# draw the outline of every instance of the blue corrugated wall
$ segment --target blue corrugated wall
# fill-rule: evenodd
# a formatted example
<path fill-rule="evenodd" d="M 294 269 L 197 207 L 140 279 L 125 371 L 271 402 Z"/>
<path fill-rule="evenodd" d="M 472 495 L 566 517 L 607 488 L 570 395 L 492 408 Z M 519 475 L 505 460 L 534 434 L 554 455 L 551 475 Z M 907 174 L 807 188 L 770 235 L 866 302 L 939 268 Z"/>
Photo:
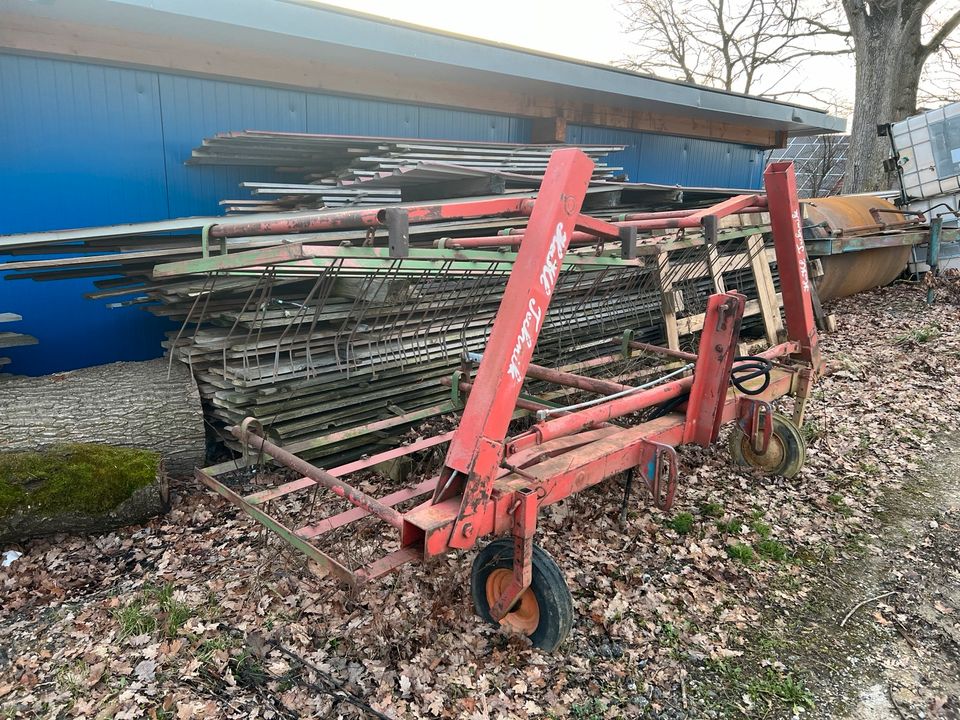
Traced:
<path fill-rule="evenodd" d="M 353 98 L 77 62 L 0 54 L 0 234 L 78 227 L 217 213 L 219 199 L 243 196 L 237 187 L 241 179 L 271 179 L 269 170 L 184 166 L 184 161 L 203 138 L 218 132 L 248 129 L 469 140 L 530 142 L 531 121 L 514 117 Z M 137 308 L 108 310 L 103 302 L 83 299 L 94 287 L 90 280 L 43 281 L 0 281 L 0 312 L 19 312 L 25 321 L 2 328 L 37 335 L 40 345 L 2 351 L 14 360 L 7 371 L 35 375 L 118 360 L 146 359 L 160 354 L 159 342 L 168 324 Z M 611 158 L 635 181 L 734 187 L 759 187 L 761 168 L 758 149 L 739 145 L 582 126 L 569 126 L 569 142 L 629 144 L 629 148 Z"/>
<path fill-rule="evenodd" d="M 718 187 L 756 189 L 762 188 L 763 151 L 757 147 L 717 141 L 577 125 L 568 125 L 566 141 L 574 143 L 622 144 L 629 146 L 622 152 L 610 155 L 608 159 L 609 164 L 623 167 L 631 181 L 702 187 Z"/>

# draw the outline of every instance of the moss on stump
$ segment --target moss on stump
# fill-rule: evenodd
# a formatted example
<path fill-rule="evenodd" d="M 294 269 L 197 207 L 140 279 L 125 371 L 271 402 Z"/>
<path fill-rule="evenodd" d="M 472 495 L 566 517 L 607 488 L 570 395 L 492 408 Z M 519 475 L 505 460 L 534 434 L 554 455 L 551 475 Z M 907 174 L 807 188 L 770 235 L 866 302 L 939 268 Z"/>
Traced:
<path fill-rule="evenodd" d="M 60 532 L 79 533 L 104 531 L 126 524 L 139 522 L 166 510 L 168 495 L 160 455 L 154 451 L 98 444 L 69 444 L 36 451 L 0 453 L 0 541 L 20 541 L 32 537 Z"/>

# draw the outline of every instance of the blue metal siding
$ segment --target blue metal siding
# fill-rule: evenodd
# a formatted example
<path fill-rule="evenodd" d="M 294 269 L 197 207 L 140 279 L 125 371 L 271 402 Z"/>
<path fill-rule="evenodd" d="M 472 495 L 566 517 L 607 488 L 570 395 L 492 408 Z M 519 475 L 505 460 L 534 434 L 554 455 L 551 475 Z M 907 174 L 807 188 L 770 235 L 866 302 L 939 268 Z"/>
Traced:
<path fill-rule="evenodd" d="M 762 150 L 751 146 L 708 140 L 651 134 L 645 134 L 640 153 L 639 181 L 707 187 L 758 188 L 762 187 Z"/>
<path fill-rule="evenodd" d="M 170 217 L 219 213 L 218 200 L 245 196 L 237 186 L 241 179 L 276 179 L 271 169 L 184 166 L 183 161 L 203 138 L 219 132 L 250 129 L 509 142 L 530 142 L 531 120 L 506 116 L 353 98 L 75 62 L 0 54 L 0 234 L 162 219 Z M 38 336 L 41 345 L 3 351 L 12 358 L 11 373 L 40 374 L 112 361 L 144 359 L 160 355 L 160 340 L 170 324 L 137 308 L 106 310 L 104 302 L 82 299 L 95 288 L 88 279 L 40 283 L 0 281 L 0 310 L 21 313 L 25 321 L 9 328 Z M 627 150 L 611 157 L 634 181 L 759 187 L 761 165 L 758 150 L 744 146 L 582 126 L 569 126 L 569 141 L 627 144 Z"/>
<path fill-rule="evenodd" d="M 129 70 L 0 54 L 0 201 L 0 232 L 9 233 L 155 219 L 166 216 L 166 184 L 163 167 L 163 141 L 159 111 L 159 96 L 157 74 Z"/>
<path fill-rule="evenodd" d="M 500 115 L 479 113 L 429 107 L 421 107 L 420 112 L 419 137 L 452 140 L 467 140 L 497 142 L 530 142 L 531 124 L 529 120 Z"/>
<path fill-rule="evenodd" d="M 623 167 L 630 181 L 693 186 L 742 188 L 762 188 L 763 150 L 752 146 L 716 141 L 569 124 L 566 138 L 568 142 L 628 145 L 624 152 L 609 155 L 610 164 Z"/>
<path fill-rule="evenodd" d="M 264 130 L 307 132 L 307 106 L 305 93 L 300 92 L 174 75 L 159 75 L 159 83 L 169 205 L 165 217 L 220 214 L 219 200 L 250 197 L 238 187 L 242 180 L 282 180 L 271 169 L 204 166 L 188 166 L 183 164 L 202 139 L 218 132 L 234 130 Z"/>
<path fill-rule="evenodd" d="M 7 55 L 0 57 L 0 234 L 166 218 L 167 205 L 157 74 L 138 71 Z M 158 341 L 168 324 L 135 308 L 108 310 L 103 303 L 82 298 L 95 289 L 90 280 L 67 280 L 54 282 L 0 281 L 0 309 L 21 314 L 25 320 L 1 329 L 31 333 L 40 339 L 40 345 L 0 351 L 13 360 L 8 371 L 32 375 L 126 359 L 146 359 L 158 355 Z"/>
<path fill-rule="evenodd" d="M 624 150 L 607 156 L 607 164 L 612 167 L 623 167 L 622 171 L 632 182 L 637 180 L 641 149 L 645 134 L 637 132 L 589 126 L 568 125 L 566 138 L 567 142 L 587 144 L 614 145 L 626 145 Z"/>
<path fill-rule="evenodd" d="M 311 93 L 306 95 L 307 119 L 307 132 L 324 134 L 379 135 L 417 138 L 419 131 L 420 107 L 413 105 Z"/>

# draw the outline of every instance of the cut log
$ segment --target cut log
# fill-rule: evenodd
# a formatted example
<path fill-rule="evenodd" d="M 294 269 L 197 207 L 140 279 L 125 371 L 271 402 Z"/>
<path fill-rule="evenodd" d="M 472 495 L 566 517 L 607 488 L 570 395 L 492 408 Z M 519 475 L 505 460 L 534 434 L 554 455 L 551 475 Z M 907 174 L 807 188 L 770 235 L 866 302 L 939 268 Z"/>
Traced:
<path fill-rule="evenodd" d="M 0 452 L 40 450 L 50 446 L 72 443 L 92 443 L 152 450 L 160 454 L 167 474 L 175 477 L 192 475 L 193 469 L 204 464 L 206 445 L 202 411 L 197 387 L 189 368 L 177 360 L 172 364 L 168 378 L 168 360 L 158 359 L 145 362 L 121 362 L 39 377 L 0 375 Z"/>
<path fill-rule="evenodd" d="M 123 526 L 142 522 L 167 510 L 169 501 L 168 485 L 160 455 L 154 451 L 93 444 L 70 444 L 37 451 L 0 453 L 0 543 L 23 542 L 30 538 L 60 533 L 81 534 L 104 532 Z"/>

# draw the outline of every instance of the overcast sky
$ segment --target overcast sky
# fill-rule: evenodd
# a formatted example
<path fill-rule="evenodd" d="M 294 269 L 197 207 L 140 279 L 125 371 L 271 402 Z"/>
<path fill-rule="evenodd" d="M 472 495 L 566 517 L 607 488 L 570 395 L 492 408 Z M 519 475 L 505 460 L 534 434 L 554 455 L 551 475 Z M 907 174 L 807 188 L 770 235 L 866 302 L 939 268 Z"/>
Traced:
<path fill-rule="evenodd" d="M 634 45 L 622 29 L 625 23 L 618 9 L 619 2 L 614 0 L 484 0 L 469 2 L 462 0 L 320 0 L 325 3 L 398 20 L 555 54 L 602 63 L 608 63 L 629 56 Z M 818 58 L 803 69 L 805 74 L 795 73 L 783 83 L 798 88 L 831 87 L 839 98 L 852 104 L 854 75 L 851 62 L 846 58 Z M 822 103 L 804 97 L 797 100 L 799 104 L 824 107 Z"/>
<path fill-rule="evenodd" d="M 610 62 L 630 53 L 631 44 L 620 28 L 623 24 L 614 0 L 485 0 L 473 2 L 453 0 L 320 0 L 325 3 L 413 23 L 551 53 L 604 63 Z"/>

